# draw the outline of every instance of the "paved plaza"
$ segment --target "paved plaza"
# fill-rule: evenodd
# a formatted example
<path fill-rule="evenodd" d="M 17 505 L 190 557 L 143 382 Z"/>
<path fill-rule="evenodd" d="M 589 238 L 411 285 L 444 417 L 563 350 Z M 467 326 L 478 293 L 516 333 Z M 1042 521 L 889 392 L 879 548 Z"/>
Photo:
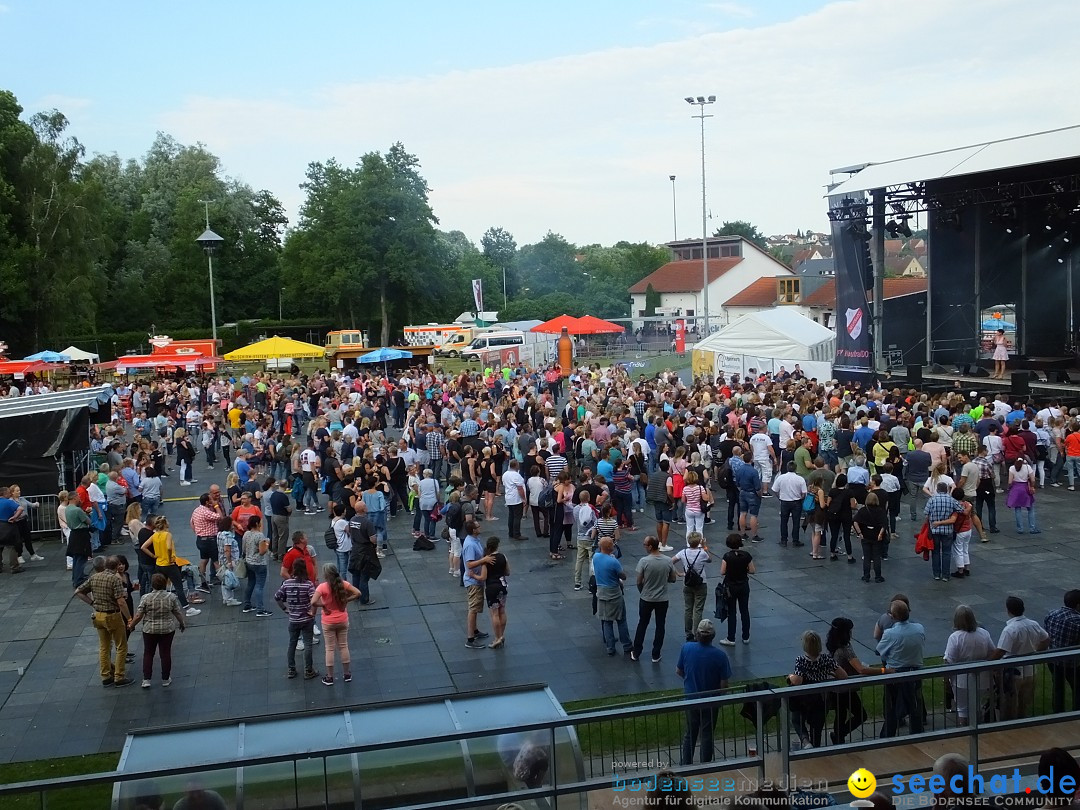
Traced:
<path fill-rule="evenodd" d="M 507 685 L 544 682 L 564 701 L 680 688 L 674 667 L 683 638 L 681 584 L 673 587 L 662 663 L 606 656 L 588 591 L 573 591 L 571 560 L 550 562 L 546 540 L 533 540 L 530 523 L 526 542 L 503 541 L 510 564 L 507 643 L 502 650 L 474 650 L 464 647 L 465 598 L 456 578 L 448 575 L 445 543 L 433 552 L 412 552 L 411 517 L 400 514 L 390 525 L 391 547 L 381 579 L 371 587 L 376 604 L 351 611 L 350 643 L 355 677 L 351 684 L 286 679 L 287 618 L 276 608 L 268 619 L 223 606 L 217 591 L 174 643 L 173 684 L 139 687 L 142 645 L 138 630 L 132 635 L 134 685 L 121 689 L 101 687 L 97 664 L 97 639 L 86 604 L 74 599 L 58 542 L 42 543 L 43 563 L 32 563 L 25 575 L 0 575 L 0 762 L 120 750 L 129 729 L 422 697 Z M 872 661 L 872 626 L 892 593 L 902 590 L 912 598 L 914 618 L 927 624 L 927 655 L 942 654 L 956 604 L 969 603 L 996 639 L 1004 621 L 1003 598 L 1008 592 L 1025 598 L 1031 616 L 1041 621 L 1048 609 L 1061 605 L 1063 591 L 1077 585 L 1077 495 L 1062 488 L 1037 492 L 1040 535 L 1017 535 L 1002 495 L 998 533 L 989 544 L 972 543 L 973 576 L 945 584 L 932 580 L 929 564 L 913 553 L 912 524 L 904 516 L 880 585 L 860 582 L 861 565 L 811 560 L 807 548 L 779 548 L 775 498 L 764 502 L 762 534 L 768 542 L 750 547 L 758 568 L 751 591 L 752 645 L 728 648 L 737 680 L 786 673 L 799 650 L 799 633 L 810 627 L 823 634 L 835 615 L 854 619 L 858 655 Z M 166 504 L 181 555 L 198 559 L 188 521 L 195 499 Z M 656 525 L 639 514 L 639 531 L 623 536 L 624 565 L 630 572 L 642 553 L 641 540 Z M 305 529 L 325 562 L 324 515 L 293 518 L 292 529 Z M 199 467 L 200 483 L 182 490 L 169 478 L 167 495 L 198 495 L 212 480 L 225 480 L 221 467 L 215 473 Z M 499 498 L 496 522 L 484 524 L 482 536 L 506 532 L 506 511 Z M 723 547 L 722 522 L 705 527 L 714 551 Z M 637 622 L 636 588 L 627 587 L 630 633 Z M 678 549 L 684 547 L 682 526 L 672 526 L 671 543 Z M 276 565 L 271 565 L 268 601 L 279 580 Z M 316 668 L 323 669 L 322 646 L 315 647 Z M 710 595 L 720 564 L 710 572 Z"/>

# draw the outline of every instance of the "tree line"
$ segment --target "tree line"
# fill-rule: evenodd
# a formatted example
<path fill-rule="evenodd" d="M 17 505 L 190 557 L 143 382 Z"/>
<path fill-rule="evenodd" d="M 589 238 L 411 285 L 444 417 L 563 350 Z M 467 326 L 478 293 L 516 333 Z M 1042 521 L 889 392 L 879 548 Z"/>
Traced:
<path fill-rule="evenodd" d="M 125 160 L 114 154 L 87 155 L 86 148 L 70 134 L 66 117 L 57 110 L 26 115 L 12 92 L 0 90 L 0 340 L 7 342 L 13 357 L 119 332 L 171 333 L 210 326 L 210 299 L 206 257 L 196 240 L 207 224 L 225 240 L 213 259 L 218 324 L 260 320 L 269 328 L 280 319 L 326 323 L 335 328 L 363 328 L 380 345 L 395 343 L 405 324 L 450 320 L 473 307 L 471 279 L 483 279 L 485 310 L 498 310 L 500 319 L 550 318 L 563 313 L 616 317 L 630 314 L 627 288 L 669 260 L 667 248 L 644 243 L 578 246 L 551 232 L 535 244 L 518 246 L 512 234 L 500 227 L 489 228 L 477 246 L 461 231 L 440 231 L 418 159 L 397 142 L 384 152 L 367 152 L 351 167 L 330 159 L 308 165 L 298 221 L 290 227 L 283 205 L 271 190 L 254 188 L 225 174 L 219 159 L 202 144 L 185 145 L 160 132 L 143 158 Z"/>

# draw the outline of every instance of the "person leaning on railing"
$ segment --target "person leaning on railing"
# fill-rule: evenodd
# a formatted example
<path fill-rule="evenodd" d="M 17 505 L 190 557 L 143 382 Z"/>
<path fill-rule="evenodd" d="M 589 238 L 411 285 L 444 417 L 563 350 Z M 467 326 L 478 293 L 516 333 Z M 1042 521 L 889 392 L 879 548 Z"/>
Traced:
<path fill-rule="evenodd" d="M 889 614 L 894 621 L 893 625 L 884 630 L 876 649 L 883 662 L 882 674 L 886 674 L 888 670 L 899 672 L 913 671 L 922 668 L 924 657 L 925 631 L 921 624 L 909 621 L 910 613 L 907 603 L 897 600 L 890 605 Z M 887 683 L 884 690 L 884 716 L 881 737 L 892 737 L 896 735 L 900 719 L 908 715 L 911 733 L 922 733 L 924 720 L 922 699 L 918 681 L 904 681 L 897 683 Z"/>

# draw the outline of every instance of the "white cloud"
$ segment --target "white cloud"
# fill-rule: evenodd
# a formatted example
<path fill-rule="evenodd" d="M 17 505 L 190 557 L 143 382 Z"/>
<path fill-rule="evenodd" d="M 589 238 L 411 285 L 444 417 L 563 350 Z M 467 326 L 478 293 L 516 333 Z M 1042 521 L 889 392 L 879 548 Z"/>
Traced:
<path fill-rule="evenodd" d="M 0 3 L 0 14 L 7 13 L 10 11 L 10 7 L 4 4 Z"/>
<path fill-rule="evenodd" d="M 705 7 L 710 10 L 730 18 L 743 19 L 752 19 L 755 15 L 753 8 L 736 2 L 715 2 L 711 3 L 707 3 Z"/>
<path fill-rule="evenodd" d="M 683 96 L 715 93 L 719 98 L 706 125 L 708 204 L 716 219 L 748 219 L 769 232 L 825 226 L 822 195 L 829 168 L 870 160 L 881 160 L 1078 123 L 1080 103 L 1071 85 L 1080 71 L 1080 57 L 1066 39 L 1045 37 L 1045 30 L 1073 30 L 1080 22 L 1080 5 L 1066 0 L 1030 4 L 1012 0 L 911 0 L 902 9 L 872 0 L 847 0 L 779 25 L 695 36 L 650 47 L 615 49 L 532 63 L 387 81 L 345 82 L 313 88 L 305 99 L 246 96 L 195 96 L 163 117 L 160 126 L 185 142 L 202 141 L 222 157 L 229 170 L 255 186 L 271 188 L 294 213 L 303 197 L 298 187 L 308 162 L 335 157 L 349 164 L 365 151 L 384 150 L 397 139 L 420 158 L 442 227 L 461 229 L 476 241 L 491 224 L 508 228 L 521 244 L 537 240 L 550 228 L 579 243 L 671 238 L 671 174 L 677 175 L 680 236 L 698 235 L 700 224 L 700 131 Z"/>

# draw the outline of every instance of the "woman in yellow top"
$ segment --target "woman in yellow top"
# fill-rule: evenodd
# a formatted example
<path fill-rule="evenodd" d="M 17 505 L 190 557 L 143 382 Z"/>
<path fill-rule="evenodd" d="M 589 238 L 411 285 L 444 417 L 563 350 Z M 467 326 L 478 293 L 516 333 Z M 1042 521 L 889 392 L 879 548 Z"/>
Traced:
<path fill-rule="evenodd" d="M 180 568 L 177 562 L 174 544 L 167 519 L 163 516 L 158 516 L 152 525 L 154 532 L 141 546 L 141 550 L 155 558 L 156 573 L 162 573 L 172 583 L 177 597 L 187 616 L 199 615 L 201 611 L 189 603 L 186 597 Z M 192 598 L 191 602 L 201 602 L 204 600 Z"/>

